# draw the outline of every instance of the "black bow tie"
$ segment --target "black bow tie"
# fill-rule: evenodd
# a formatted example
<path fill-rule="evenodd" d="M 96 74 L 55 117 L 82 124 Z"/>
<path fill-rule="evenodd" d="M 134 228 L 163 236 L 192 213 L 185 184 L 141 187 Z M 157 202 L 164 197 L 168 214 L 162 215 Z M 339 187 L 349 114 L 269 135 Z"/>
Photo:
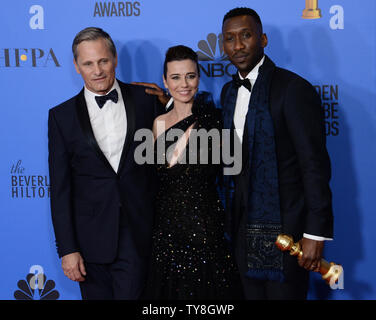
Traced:
<path fill-rule="evenodd" d="M 95 99 L 100 109 L 101 108 L 102 108 L 106 102 L 107 100 L 111 100 L 115 103 L 117 103 L 118 99 L 118 94 L 116 89 L 113 89 L 111 92 L 106 95 L 100 96 L 95 96 Z"/>
<path fill-rule="evenodd" d="M 251 92 L 252 86 L 250 80 L 246 78 L 246 79 L 241 80 L 238 74 L 237 73 L 232 76 L 234 85 L 238 88 L 242 86 L 243 86 Z"/>

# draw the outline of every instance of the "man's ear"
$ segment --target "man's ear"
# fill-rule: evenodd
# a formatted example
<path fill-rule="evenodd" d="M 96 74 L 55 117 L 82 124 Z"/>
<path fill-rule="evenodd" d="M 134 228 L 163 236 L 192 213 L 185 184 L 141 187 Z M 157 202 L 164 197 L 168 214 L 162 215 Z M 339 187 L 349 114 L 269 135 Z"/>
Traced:
<path fill-rule="evenodd" d="M 116 68 L 118 64 L 118 56 L 116 55 L 114 59 L 114 63 L 115 67 Z"/>
<path fill-rule="evenodd" d="M 80 74 L 79 66 L 78 65 L 75 58 L 74 60 L 73 58 L 73 62 L 77 73 Z"/>
<path fill-rule="evenodd" d="M 263 48 L 267 47 L 268 43 L 268 38 L 266 34 L 264 32 L 261 37 L 261 44 Z"/>

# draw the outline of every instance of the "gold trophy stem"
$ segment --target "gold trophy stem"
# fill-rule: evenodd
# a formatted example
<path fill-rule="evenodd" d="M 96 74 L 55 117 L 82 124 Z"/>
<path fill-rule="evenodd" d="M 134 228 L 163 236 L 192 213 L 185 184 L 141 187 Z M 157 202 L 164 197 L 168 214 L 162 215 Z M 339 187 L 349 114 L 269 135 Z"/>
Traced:
<path fill-rule="evenodd" d="M 321 259 L 320 268 L 320 273 L 325 274 L 330 270 L 331 266 L 331 264 L 327 261 L 323 259 Z M 321 272 L 322 271 L 324 272 Z"/>

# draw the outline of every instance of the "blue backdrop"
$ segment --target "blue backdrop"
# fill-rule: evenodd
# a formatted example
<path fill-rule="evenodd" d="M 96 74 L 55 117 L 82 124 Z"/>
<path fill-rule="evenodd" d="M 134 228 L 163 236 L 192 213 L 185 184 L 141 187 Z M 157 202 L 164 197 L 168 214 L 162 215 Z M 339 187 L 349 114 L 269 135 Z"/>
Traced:
<path fill-rule="evenodd" d="M 335 240 L 326 244 L 325 257 L 329 260 L 342 264 L 344 268 L 344 289 L 333 290 L 323 282 L 318 274 L 311 274 L 310 299 L 376 299 L 376 290 L 374 245 L 376 241 L 374 193 L 376 170 L 373 164 L 376 150 L 376 73 L 375 0 L 318 0 L 322 18 L 316 19 L 303 19 L 302 15 L 306 0 L 250 0 L 246 1 L 208 0 L 191 0 L 187 2 L 172 0 L 105 1 L 83 0 L 48 1 L 44 0 L 2 1 L 0 13 L 0 90 L 1 94 L 0 141 L 2 148 L 0 163 L 0 260 L 0 299 L 41 298 L 80 299 L 78 285 L 64 277 L 55 249 L 54 236 L 50 217 L 47 154 L 47 119 L 48 109 L 75 95 L 83 87 L 82 78 L 75 72 L 72 61 L 71 44 L 76 32 L 88 26 L 99 26 L 111 34 L 118 49 L 119 63 L 116 76 L 123 81 L 148 81 L 162 85 L 162 64 L 166 49 L 172 45 L 184 44 L 201 53 L 202 76 L 200 89 L 212 92 L 217 103 L 222 85 L 230 79 L 229 74 L 235 69 L 223 58 L 218 42 L 223 15 L 234 6 L 249 6 L 255 8 L 262 18 L 269 42 L 266 52 L 277 64 L 301 75 L 314 84 L 321 95 L 326 115 L 327 143 L 332 163 L 332 186 L 335 221 Z"/>

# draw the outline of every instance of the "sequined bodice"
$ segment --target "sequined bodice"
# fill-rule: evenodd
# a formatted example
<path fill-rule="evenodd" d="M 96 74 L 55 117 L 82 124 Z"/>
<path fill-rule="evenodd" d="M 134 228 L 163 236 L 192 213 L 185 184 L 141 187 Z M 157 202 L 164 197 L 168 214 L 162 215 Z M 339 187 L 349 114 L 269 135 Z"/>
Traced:
<path fill-rule="evenodd" d="M 184 133 L 193 124 L 193 130 L 198 130 L 202 125 L 197 123 L 197 118 L 193 114 L 180 121 L 167 130 L 156 140 L 154 149 L 156 154 L 156 159 L 164 160 L 164 163 L 157 164 L 157 169 L 159 180 L 159 198 L 166 194 L 169 195 L 179 193 L 179 198 L 186 199 L 204 193 L 209 193 L 213 196 L 216 196 L 216 191 L 215 180 L 221 166 L 209 163 L 202 163 L 199 154 L 200 143 L 197 144 L 197 148 L 194 150 L 188 140 L 184 152 L 176 164 L 170 166 L 167 155 L 167 149 L 174 150 L 178 137 L 173 140 L 165 138 L 172 130 L 180 130 Z M 160 150 L 156 147 L 157 143 L 163 143 L 164 148 Z M 208 144 L 208 154 L 211 154 L 212 148 L 212 144 Z M 163 152 L 162 156 L 156 153 L 159 151 Z M 195 159 L 191 164 L 190 159 Z M 193 133 L 189 139 L 193 138 Z"/>

